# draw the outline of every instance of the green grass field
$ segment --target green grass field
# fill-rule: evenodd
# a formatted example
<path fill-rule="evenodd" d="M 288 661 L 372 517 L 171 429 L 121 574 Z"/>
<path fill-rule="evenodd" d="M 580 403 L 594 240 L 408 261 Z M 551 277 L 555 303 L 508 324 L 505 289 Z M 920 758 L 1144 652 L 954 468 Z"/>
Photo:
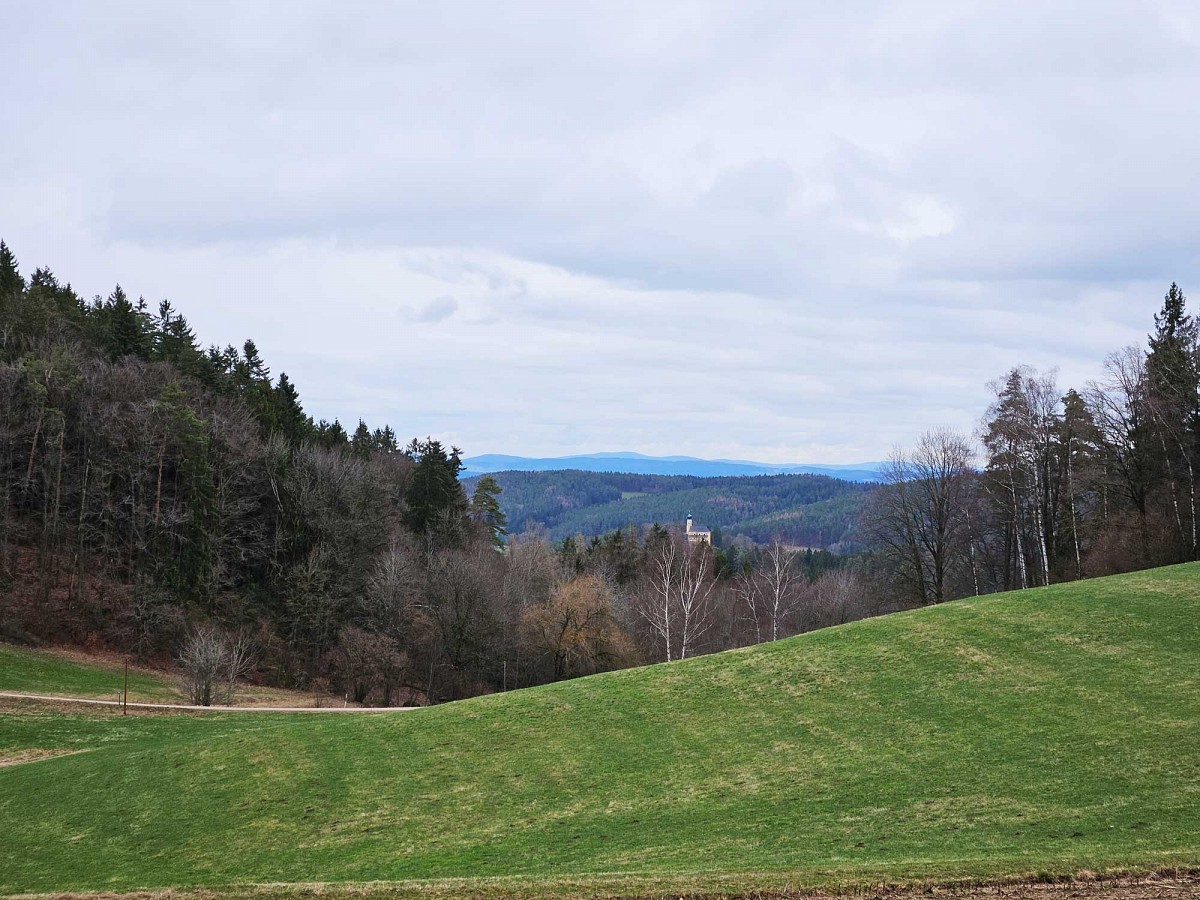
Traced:
<path fill-rule="evenodd" d="M 84 751 L 0 768 L 0 893 L 320 882 L 400 882 L 399 892 L 474 892 L 497 889 L 529 895 L 868 883 L 888 880 L 977 878 L 1200 863 L 1200 564 L 990 597 L 847 625 L 760 647 L 411 712 L 370 716 L 235 714 L 171 717 L 79 716 L 14 707 L 0 715 L 0 758 L 54 749 Z"/>
<path fill-rule="evenodd" d="M 118 664 L 104 664 L 93 661 L 81 662 L 52 652 L 24 649 L 0 643 L 0 691 L 8 691 L 115 700 L 123 689 L 123 667 Z M 176 682 L 169 677 L 131 668 L 129 675 L 129 701 L 182 702 L 184 697 Z"/>

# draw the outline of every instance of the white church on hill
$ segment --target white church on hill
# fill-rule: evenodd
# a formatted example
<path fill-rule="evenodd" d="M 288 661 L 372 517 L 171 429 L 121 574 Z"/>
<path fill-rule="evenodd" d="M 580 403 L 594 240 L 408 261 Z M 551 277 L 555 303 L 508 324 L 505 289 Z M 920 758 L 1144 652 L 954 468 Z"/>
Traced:
<path fill-rule="evenodd" d="M 711 531 L 693 526 L 693 517 L 688 513 L 686 520 L 685 534 L 688 541 L 689 545 L 700 544 L 707 544 L 711 545 Z"/>

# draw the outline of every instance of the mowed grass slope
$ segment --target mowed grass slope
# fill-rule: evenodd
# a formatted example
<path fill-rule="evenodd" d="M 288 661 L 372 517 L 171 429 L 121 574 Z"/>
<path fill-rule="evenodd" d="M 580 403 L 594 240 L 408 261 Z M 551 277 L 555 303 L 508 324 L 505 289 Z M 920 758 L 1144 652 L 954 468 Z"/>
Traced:
<path fill-rule="evenodd" d="M 34 650 L 0 643 L 0 691 L 67 696 L 111 700 L 117 700 L 124 687 L 124 669 L 120 663 L 99 661 L 94 659 L 80 660 L 56 651 Z M 176 682 L 168 676 L 148 672 L 135 667 L 129 670 L 129 701 L 182 702 L 184 697 Z"/>
<path fill-rule="evenodd" d="M 230 714 L 192 717 L 96 718 L 14 710 L 0 717 L 0 755 L 25 748 L 89 751 L 0 768 L 0 893 L 262 883 L 512 877 L 500 883 L 533 894 L 616 885 L 770 885 L 951 878 L 1200 864 L 1200 564 L 965 601 L 840 627 L 760 647 L 396 715 L 350 716 Z"/>

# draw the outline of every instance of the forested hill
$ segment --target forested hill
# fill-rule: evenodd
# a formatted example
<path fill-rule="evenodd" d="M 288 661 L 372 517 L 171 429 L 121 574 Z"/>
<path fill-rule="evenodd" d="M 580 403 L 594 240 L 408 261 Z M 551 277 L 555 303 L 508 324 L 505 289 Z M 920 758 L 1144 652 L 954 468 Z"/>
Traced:
<path fill-rule="evenodd" d="M 361 420 L 351 435 L 338 422 L 314 421 L 304 412 L 296 386 L 281 372 L 274 379 L 252 340 L 238 348 L 203 347 L 182 315 L 164 300 L 155 311 L 117 286 L 109 296 L 86 301 L 44 267 L 23 278 L 12 252 L 0 242 L 0 525 L 0 640 L 96 645 L 146 657 L 175 655 L 192 629 L 211 624 L 254 637 L 261 676 L 278 683 L 308 684 L 351 656 L 349 646 L 372 648 L 374 663 L 404 673 L 422 658 L 444 663 L 445 644 L 435 626 L 406 620 L 399 599 L 430 588 L 420 582 L 433 570 L 461 572 L 469 560 L 498 558 L 486 502 L 472 510 L 457 481 L 459 454 L 431 439 L 401 447 L 391 427 L 370 430 Z M 448 693 L 479 681 L 481 651 L 458 662 Z"/>
<path fill-rule="evenodd" d="M 497 472 L 539 472 L 577 470 L 590 472 L 721 477 L 797 474 L 824 475 L 842 480 L 858 482 L 880 482 L 883 462 L 871 462 L 847 465 L 775 464 L 743 460 L 703 459 L 686 456 L 655 457 L 633 452 L 603 452 L 598 453 L 559 457 L 527 457 L 498 454 L 489 454 L 467 457 L 462 460 L 464 473 L 470 477 Z"/>
<path fill-rule="evenodd" d="M 509 471 L 492 474 L 503 490 L 499 499 L 513 534 L 536 524 L 544 525 L 554 540 L 578 534 L 592 536 L 628 526 L 681 523 L 689 513 L 700 526 L 719 529 L 726 539 L 741 535 L 762 543 L 777 538 L 796 545 L 842 549 L 852 542 L 852 527 L 869 486 L 817 475 L 774 475 L 719 477 L 643 475 L 566 470 L 537 472 Z M 478 479 L 466 479 L 465 484 L 469 492 Z"/>
<path fill-rule="evenodd" d="M 502 475 L 513 520 L 507 529 L 492 480 L 463 485 L 460 452 L 431 438 L 401 445 L 393 428 L 312 420 L 292 379 L 271 369 L 252 340 L 239 347 L 204 346 L 183 316 L 164 300 L 155 308 L 120 288 L 87 301 L 45 267 L 23 276 L 14 254 L 0 244 L 0 641 L 87 646 L 162 662 L 176 659 L 196 679 L 195 702 L 212 702 L 212 684 L 231 684 L 248 669 L 257 681 L 386 703 L 446 700 L 663 659 L 679 659 L 870 615 L 890 607 L 882 593 L 869 593 L 866 576 L 807 554 L 776 557 L 795 574 L 784 602 L 765 604 L 762 549 L 689 547 L 677 528 L 613 534 L 606 541 L 550 544 L 521 532 L 528 521 L 546 521 L 559 535 L 610 530 L 631 522 L 680 525 L 685 514 L 730 533 L 827 546 L 843 538 L 862 489 L 833 479 L 802 476 L 706 479 L 561 473 Z M 651 587 L 665 565 L 671 577 L 668 594 Z"/>

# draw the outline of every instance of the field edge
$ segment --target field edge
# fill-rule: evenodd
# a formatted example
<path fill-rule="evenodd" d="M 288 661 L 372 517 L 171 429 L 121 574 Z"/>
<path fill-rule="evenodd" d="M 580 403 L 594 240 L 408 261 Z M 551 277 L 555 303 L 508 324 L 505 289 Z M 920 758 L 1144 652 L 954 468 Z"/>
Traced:
<path fill-rule="evenodd" d="M 396 881 L 247 883 L 199 887 L 142 888 L 125 891 L 63 891 L 1 894 L 2 900 L 268 900 L 306 897 L 405 900 L 460 900 L 477 897 L 492 900 L 656 900 L 660 898 L 744 900 L 779 900 L 806 897 L 874 897 L 895 900 L 938 893 L 962 896 L 1000 892 L 1017 899 L 1021 888 L 1071 887 L 1104 889 L 1106 899 L 1120 900 L 1120 889 L 1135 886 L 1192 886 L 1191 897 L 1200 898 L 1200 852 L 1187 854 L 1186 863 L 1089 869 L 1070 864 L 1005 875 L 906 877 L 832 875 L 824 879 L 811 872 L 687 873 L 672 876 L 623 874 L 553 878 L 521 875 L 471 878 L 410 879 Z"/>

